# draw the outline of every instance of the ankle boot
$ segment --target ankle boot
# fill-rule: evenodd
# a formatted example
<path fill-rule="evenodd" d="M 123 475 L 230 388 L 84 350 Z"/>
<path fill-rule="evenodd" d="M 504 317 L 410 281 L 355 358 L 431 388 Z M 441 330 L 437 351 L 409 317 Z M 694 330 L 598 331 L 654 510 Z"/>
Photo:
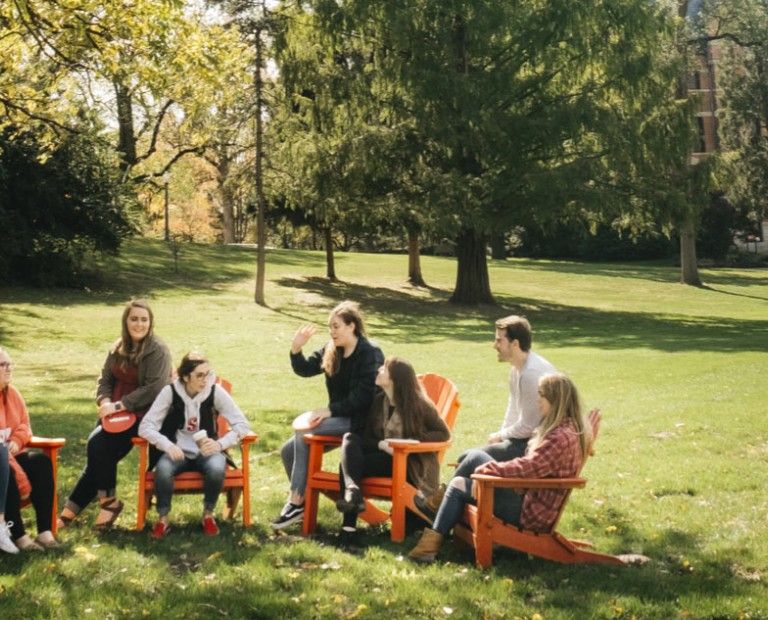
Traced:
<path fill-rule="evenodd" d="M 408 556 L 411 560 L 424 563 L 429 563 L 434 562 L 435 558 L 441 547 L 444 537 L 443 535 L 430 528 L 425 528 L 419 541 L 415 547 L 409 552 Z"/>

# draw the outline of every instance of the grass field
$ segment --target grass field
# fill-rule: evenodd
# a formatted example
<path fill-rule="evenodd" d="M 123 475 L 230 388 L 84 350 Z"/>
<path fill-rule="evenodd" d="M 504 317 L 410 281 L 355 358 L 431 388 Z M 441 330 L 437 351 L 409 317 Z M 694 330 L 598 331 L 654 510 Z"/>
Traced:
<path fill-rule="evenodd" d="M 336 256 L 340 283 L 325 282 L 322 253 L 275 251 L 268 253 L 267 309 L 252 303 L 255 254 L 249 249 L 184 246 L 176 271 L 172 256 L 161 242 L 130 242 L 121 258 L 105 263 L 103 282 L 83 290 L 0 288 L 0 343 L 14 358 L 15 383 L 27 400 L 36 434 L 67 437 L 59 478 L 60 499 L 71 489 L 84 462 L 85 439 L 95 420 L 93 386 L 108 346 L 118 336 L 121 305 L 130 296 L 148 296 L 154 308 L 157 332 L 170 346 L 176 363 L 188 349 L 204 349 L 218 373 L 234 382 L 234 395 L 260 436 L 253 458 L 253 527 L 224 523 L 219 539 L 204 539 L 197 528 L 202 499 L 191 495 L 174 500 L 172 535 L 159 543 L 133 531 L 137 462 L 134 454 L 121 463 L 119 493 L 128 505 L 115 530 L 99 536 L 89 527 L 96 513 L 91 506 L 79 525 L 62 533 L 63 548 L 53 554 L 0 556 L 0 616 L 10 618 L 250 617 L 431 618 L 768 618 L 768 425 L 765 420 L 768 365 L 768 273 L 764 270 L 703 270 L 705 289 L 680 286 L 676 267 L 660 264 L 605 264 L 520 260 L 491 263 L 491 280 L 498 307 L 458 308 L 447 303 L 456 273 L 453 259 L 426 257 L 422 268 L 430 289 L 415 289 L 405 284 L 406 256 L 346 254 Z M 408 357 L 419 371 L 435 371 L 455 380 L 463 403 L 448 460 L 465 448 L 482 443 L 503 418 L 508 368 L 498 363 L 491 347 L 494 319 L 513 312 L 527 314 L 534 327 L 534 348 L 576 381 L 586 405 L 602 407 L 604 419 L 596 454 L 583 471 L 590 484 L 572 497 L 561 525 L 561 531 L 592 540 L 600 551 L 641 553 L 652 559 L 643 567 L 565 567 L 505 551 L 496 552 L 493 570 L 476 571 L 467 552 L 449 544 L 435 567 L 414 566 L 401 557 L 415 542 L 411 535 L 404 545 L 390 543 L 387 528 L 367 530 L 361 550 L 346 552 L 333 545 L 340 518 L 330 502 L 321 500 L 320 531 L 314 539 L 272 534 L 268 524 L 284 500 L 286 483 L 277 452 L 296 413 L 325 404 L 323 381 L 296 378 L 290 371 L 288 348 L 294 330 L 305 321 L 324 325 L 329 308 L 344 297 L 358 300 L 366 311 L 370 334 L 387 353 Z"/>

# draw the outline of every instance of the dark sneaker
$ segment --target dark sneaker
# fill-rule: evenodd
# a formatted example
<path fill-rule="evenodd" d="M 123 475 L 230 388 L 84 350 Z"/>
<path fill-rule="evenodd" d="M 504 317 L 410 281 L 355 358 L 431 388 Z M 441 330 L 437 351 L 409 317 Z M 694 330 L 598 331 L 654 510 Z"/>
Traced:
<path fill-rule="evenodd" d="M 297 505 L 287 502 L 279 516 L 271 522 L 271 528 L 278 530 L 285 528 L 295 523 L 301 522 L 303 520 L 304 512 L 304 505 Z"/>
<path fill-rule="evenodd" d="M 362 513 L 366 508 L 364 499 L 359 488 L 353 487 L 345 489 L 344 497 L 336 501 L 336 506 L 339 511 L 343 513 L 353 512 Z"/>

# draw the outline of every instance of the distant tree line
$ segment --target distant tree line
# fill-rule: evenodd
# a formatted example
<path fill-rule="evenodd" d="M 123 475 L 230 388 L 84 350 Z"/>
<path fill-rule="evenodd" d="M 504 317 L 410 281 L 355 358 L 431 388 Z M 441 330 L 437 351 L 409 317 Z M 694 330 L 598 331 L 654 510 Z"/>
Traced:
<path fill-rule="evenodd" d="M 401 251 L 409 255 L 404 273 L 415 286 L 425 284 L 419 257 L 423 251 L 456 255 L 457 275 L 452 301 L 471 304 L 494 301 L 486 260 L 514 255 L 610 260 L 680 256 L 682 281 L 698 284 L 697 256 L 723 260 L 735 229 L 755 226 L 765 212 L 768 171 L 768 10 L 760 0 L 534 2 L 315 0 L 268 3 L 261 0 L 168 1 L 136 0 L 129 11 L 121 0 L 11 0 L 0 7 L 0 224 L 19 232 L 0 258 L 0 279 L 44 283 L 74 283 L 92 252 L 114 252 L 130 234 L 159 234 L 166 226 L 183 238 L 238 242 L 261 239 L 256 300 L 263 304 L 264 244 L 325 249 L 328 278 L 336 278 L 335 250 Z M 696 165 L 690 158 L 699 137 L 694 114 L 699 103 L 686 84 L 713 44 L 721 50 L 719 153 Z"/>

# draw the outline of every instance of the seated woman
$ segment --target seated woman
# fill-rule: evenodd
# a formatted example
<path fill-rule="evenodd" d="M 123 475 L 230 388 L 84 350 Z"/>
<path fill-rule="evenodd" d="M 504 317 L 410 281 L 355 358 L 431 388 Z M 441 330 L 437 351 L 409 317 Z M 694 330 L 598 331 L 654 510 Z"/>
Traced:
<path fill-rule="evenodd" d="M 59 546 L 51 531 L 54 487 L 52 463 L 45 454 L 27 452 L 26 447 L 32 437 L 29 415 L 21 394 L 11 385 L 12 361 L 7 352 L 0 347 L 0 435 L 6 444 L 10 471 L 7 481 L 7 497 L 4 493 L 5 509 L 0 505 L 0 512 L 4 511 L 9 519 L 5 526 L 9 531 L 15 547 L 21 550 L 40 550 Z M 31 500 L 36 516 L 37 536 L 34 540 L 27 535 L 21 515 L 22 501 Z M 3 550 L 13 553 L 12 549 L 6 545 Z M 0 464 L 0 477 L 3 470 Z"/>
<path fill-rule="evenodd" d="M 224 451 L 235 444 L 251 431 L 246 418 L 227 392 L 215 383 L 215 377 L 207 360 L 199 354 L 187 353 L 177 369 L 178 379 L 163 388 L 140 424 L 138 433 L 156 448 L 150 458 L 150 468 L 155 467 L 155 480 L 158 520 L 150 535 L 155 538 L 163 538 L 170 530 L 168 515 L 170 511 L 175 475 L 187 471 L 198 471 L 204 475 L 204 500 L 202 523 L 203 534 L 214 536 L 219 532 L 214 515 L 214 509 L 224 481 L 228 459 Z M 222 415 L 229 423 L 230 429 L 223 437 L 217 437 L 217 415 Z"/>
<path fill-rule="evenodd" d="M 360 489 L 361 481 L 364 477 L 392 475 L 392 451 L 388 439 L 411 439 L 427 442 L 450 440 L 450 431 L 423 390 L 410 363 L 398 357 L 389 357 L 378 371 L 375 382 L 381 389 L 374 399 L 366 425 L 361 435 L 353 432 L 345 434 L 342 442 L 341 471 L 340 479 L 343 496 L 336 504 L 339 511 L 343 512 L 342 540 L 349 541 L 356 531 L 357 514 L 366 508 Z M 407 480 L 425 494 L 433 494 L 439 483 L 439 462 L 436 452 L 411 454 L 407 463 Z"/>
<path fill-rule="evenodd" d="M 12 541 L 10 530 L 13 524 L 5 521 L 5 508 L 9 477 L 10 468 L 8 450 L 4 442 L 0 442 L 0 549 L 6 553 L 17 554 L 19 550 Z"/>
<path fill-rule="evenodd" d="M 578 394 L 571 380 L 562 374 L 550 374 L 540 378 L 538 406 L 542 421 L 532 438 L 526 455 L 506 462 L 497 462 L 482 450 L 471 450 L 465 460 L 472 459 L 475 473 L 515 478 L 573 477 L 579 472 L 591 441 L 591 428 L 582 415 Z M 511 489 L 497 489 L 494 493 L 494 514 L 505 522 L 536 532 L 549 532 L 554 524 L 567 491 L 558 489 L 537 489 L 528 491 L 522 495 Z M 467 477 L 455 477 L 449 485 L 438 511 L 432 528 L 425 528 L 421 539 L 408 555 L 411 560 L 422 562 L 433 562 L 446 535 L 462 518 L 466 503 L 473 503 L 472 479 Z"/>
<path fill-rule="evenodd" d="M 154 318 L 149 306 L 145 300 L 132 300 L 125 306 L 121 321 L 121 337 L 114 343 L 105 360 L 98 383 L 96 397 L 99 419 L 97 426 L 88 438 L 86 465 L 59 516 L 58 527 L 66 527 L 97 496 L 101 508 L 94 525 L 99 531 L 111 527 L 123 509 L 123 502 L 116 497 L 117 465 L 132 450 L 132 439 L 136 434 L 140 420 L 162 388 L 171 381 L 172 363 L 170 352 L 164 343 L 154 335 Z M 136 419 L 129 428 L 109 433 L 104 426 L 105 419 L 117 412 L 134 414 Z"/>
<path fill-rule="evenodd" d="M 328 406 L 313 410 L 310 423 L 311 429 L 297 431 L 282 447 L 281 454 L 283 464 L 290 481 L 290 488 L 287 501 L 280 513 L 270 524 L 275 529 L 281 529 L 303 520 L 304 508 L 304 496 L 307 479 L 309 449 L 303 438 L 306 432 L 328 435 L 340 436 L 349 431 L 362 430 L 374 396 L 376 371 L 385 359 L 380 349 L 365 337 L 365 326 L 358 304 L 344 300 L 331 311 L 329 319 L 329 330 L 331 338 L 324 347 L 316 351 L 307 359 L 301 350 L 316 331 L 315 326 L 304 326 L 298 329 L 292 342 L 290 359 L 294 372 L 303 377 L 311 377 L 324 373 L 329 402 Z"/>

